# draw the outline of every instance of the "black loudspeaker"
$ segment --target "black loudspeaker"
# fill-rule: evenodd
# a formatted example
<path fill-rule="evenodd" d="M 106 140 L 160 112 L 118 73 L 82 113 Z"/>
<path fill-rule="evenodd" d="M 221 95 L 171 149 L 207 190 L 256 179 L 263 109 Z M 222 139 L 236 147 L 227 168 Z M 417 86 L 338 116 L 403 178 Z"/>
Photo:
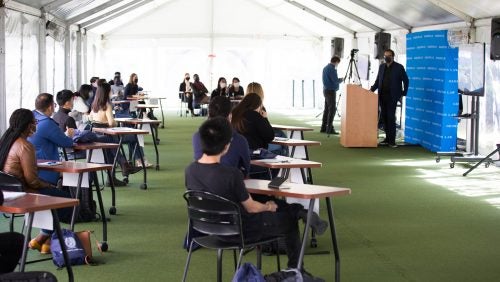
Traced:
<path fill-rule="evenodd" d="M 490 59 L 493 60 L 500 60 L 500 17 L 496 17 L 498 18 L 492 18 L 491 27 L 491 40 L 490 55 Z"/>
<path fill-rule="evenodd" d="M 343 58 L 344 42 L 344 40 L 345 39 L 336 37 L 331 40 L 332 56 L 338 56 L 339 58 Z"/>
<path fill-rule="evenodd" d="M 380 32 L 375 34 L 375 55 L 374 55 L 376 59 L 383 59 L 384 57 L 384 51 L 388 49 L 390 49 L 391 38 L 391 34 L 389 33 Z"/>

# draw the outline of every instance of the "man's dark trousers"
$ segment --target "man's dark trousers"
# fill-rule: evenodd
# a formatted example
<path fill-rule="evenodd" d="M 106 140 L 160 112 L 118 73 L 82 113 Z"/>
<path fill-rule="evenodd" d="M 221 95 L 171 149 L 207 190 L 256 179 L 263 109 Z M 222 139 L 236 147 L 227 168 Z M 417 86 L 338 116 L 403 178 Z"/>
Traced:
<path fill-rule="evenodd" d="M 321 131 L 325 131 L 329 133 L 333 133 L 333 125 L 332 125 L 335 113 L 336 113 L 336 91 L 332 90 L 326 90 L 326 88 L 323 92 L 325 100 L 325 102 L 322 122 Z"/>
<path fill-rule="evenodd" d="M 386 134 L 386 142 L 391 145 L 395 144 L 396 132 L 396 119 L 395 115 L 397 104 L 397 100 L 395 100 L 389 95 L 382 94 L 381 98 L 379 99 L 380 103 L 381 113 L 381 118 L 383 122 L 384 126 L 384 130 Z"/>

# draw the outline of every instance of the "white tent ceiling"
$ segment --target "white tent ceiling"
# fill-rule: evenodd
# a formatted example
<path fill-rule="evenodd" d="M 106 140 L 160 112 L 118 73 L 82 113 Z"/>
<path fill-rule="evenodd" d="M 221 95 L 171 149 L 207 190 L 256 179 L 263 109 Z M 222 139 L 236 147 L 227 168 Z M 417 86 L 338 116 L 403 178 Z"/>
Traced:
<path fill-rule="evenodd" d="M 43 11 L 66 22 L 77 24 L 95 33 L 107 36 L 142 35 L 149 34 L 169 37 L 194 35 L 201 36 L 284 36 L 301 37 L 305 36 L 322 37 L 342 36 L 348 34 L 386 30 L 407 29 L 418 27 L 459 22 L 468 22 L 500 15 L 500 1 L 482 0 L 387 0 L 381 1 L 369 0 L 252 0 L 79 0 L 16 0 L 16 1 Z"/>

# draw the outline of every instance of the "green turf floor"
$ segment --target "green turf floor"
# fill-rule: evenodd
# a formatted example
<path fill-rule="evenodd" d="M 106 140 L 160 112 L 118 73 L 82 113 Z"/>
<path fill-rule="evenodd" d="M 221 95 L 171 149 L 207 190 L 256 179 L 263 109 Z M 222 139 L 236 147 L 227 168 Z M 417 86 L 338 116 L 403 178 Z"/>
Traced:
<path fill-rule="evenodd" d="M 352 195 L 333 199 L 340 248 L 342 281 L 500 281 L 500 211 L 497 207 L 500 187 L 497 168 L 482 168 L 465 178 L 461 176 L 465 169 L 459 165 L 451 170 L 445 159 L 436 164 L 433 154 L 419 147 L 379 148 L 342 148 L 338 136 L 328 137 L 319 133 L 317 126 L 314 132 L 306 132 L 306 139 L 322 141 L 322 146 L 310 148 L 310 159 L 323 163 L 323 168 L 313 169 L 314 183 L 352 188 Z M 192 159 L 191 136 L 203 119 L 176 117 L 173 112 L 166 117 L 166 129 L 160 129 L 160 171 L 148 170 L 148 191 L 140 190 L 141 174 L 132 175 L 128 187 L 117 188 L 117 215 L 111 217 L 108 227 L 109 251 L 101 255 L 94 249 L 95 256 L 101 264 L 97 266 L 74 266 L 75 281 L 180 281 L 187 253 L 181 247 L 187 224 L 185 204 L 181 196 L 184 190 L 184 169 Z M 187 281 L 215 281 L 215 270 L 216 255 L 214 251 L 198 250 L 193 255 Z M 309 272 L 333 282 L 333 254 L 327 255 L 306 255 L 305 265 Z M 283 114 L 271 114 L 270 119 L 274 123 L 310 126 L 315 117 L 294 113 L 290 117 Z M 60 281 L 67 281 L 66 271 L 58 269 L 50 262 L 27 265 L 27 270 L 47 270 L 56 274 Z M 329 232 L 318 238 L 318 247 L 307 252 L 330 250 Z M 224 281 L 230 281 L 232 273 L 232 256 L 227 253 L 224 262 Z M 100 237 L 101 229 L 100 223 L 76 224 L 76 230 L 91 229 Z M 274 257 L 264 257 L 263 273 L 275 271 Z M 150 143 L 146 148 L 149 161 L 154 162 L 153 147 Z M 110 205 L 110 193 L 107 187 L 104 191 L 106 205 Z M 255 262 L 255 253 L 249 253 L 244 260 Z M 1 220 L 2 230 L 7 229 L 7 220 Z M 326 218 L 325 208 L 321 208 L 321 215 Z M 31 250 L 30 257 L 40 257 Z"/>

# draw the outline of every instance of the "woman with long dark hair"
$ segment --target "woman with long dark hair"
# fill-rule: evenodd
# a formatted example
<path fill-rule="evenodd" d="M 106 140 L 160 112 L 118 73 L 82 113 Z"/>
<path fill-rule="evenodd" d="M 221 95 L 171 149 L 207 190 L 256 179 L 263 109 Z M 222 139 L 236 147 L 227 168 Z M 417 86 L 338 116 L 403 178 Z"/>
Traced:
<path fill-rule="evenodd" d="M 258 94 L 252 93 L 248 93 L 233 110 L 231 122 L 234 128 L 248 140 L 250 150 L 255 150 L 261 148 L 268 148 L 268 144 L 274 139 L 274 132 L 272 127 L 267 118 L 267 112 L 262 109 L 262 101 Z"/>
<path fill-rule="evenodd" d="M 5 132 L 0 139 L 0 166 L 3 172 L 13 175 L 21 181 L 26 192 L 32 192 L 46 195 L 70 198 L 69 193 L 57 188 L 50 184 L 40 179 L 37 172 L 37 164 L 35 154 L 35 147 L 26 139 L 35 133 L 37 128 L 37 122 L 32 111 L 22 108 L 14 111 L 11 116 L 9 122 L 9 127 Z M 32 249 L 36 249 L 43 253 L 50 253 L 50 240 L 49 238 L 53 231 L 51 230 L 41 230 L 40 234 L 30 241 L 29 246 Z M 58 215 L 62 221 L 69 221 L 73 208 L 65 208 L 63 209 L 58 209 Z"/>
<path fill-rule="evenodd" d="M 239 78 L 235 77 L 232 79 L 232 83 L 228 89 L 228 95 L 230 98 L 237 99 L 241 99 L 244 95 L 245 93 L 242 86 L 241 87 Z M 247 93 L 254 93 L 252 92 L 248 92 L 248 90 L 247 89 Z"/>
<path fill-rule="evenodd" d="M 220 77 L 218 81 L 217 88 L 212 91 L 210 99 L 212 100 L 214 98 L 218 96 L 222 96 L 226 97 L 227 95 L 226 90 L 227 82 L 225 78 L 224 77 Z"/>
<path fill-rule="evenodd" d="M 110 100 L 111 90 L 111 86 L 106 82 L 100 84 L 97 89 L 94 101 L 91 108 L 90 118 L 94 126 L 105 127 L 112 127 L 116 126 L 116 122 L 114 119 L 112 111 L 112 106 Z M 142 148 L 138 144 L 135 137 L 132 135 L 123 135 L 123 142 L 129 144 L 129 150 L 133 151 L 137 144 L 136 156 L 134 156 L 136 160 L 136 166 L 142 166 L 142 165 L 139 159 L 138 150 L 144 155 Z M 134 173 L 138 171 L 133 168 L 129 167 L 126 161 L 121 162 L 124 176 L 128 175 L 130 173 Z M 153 166 L 146 159 L 144 160 L 146 167 Z M 119 158 L 121 161 L 121 157 L 119 154 Z"/>

